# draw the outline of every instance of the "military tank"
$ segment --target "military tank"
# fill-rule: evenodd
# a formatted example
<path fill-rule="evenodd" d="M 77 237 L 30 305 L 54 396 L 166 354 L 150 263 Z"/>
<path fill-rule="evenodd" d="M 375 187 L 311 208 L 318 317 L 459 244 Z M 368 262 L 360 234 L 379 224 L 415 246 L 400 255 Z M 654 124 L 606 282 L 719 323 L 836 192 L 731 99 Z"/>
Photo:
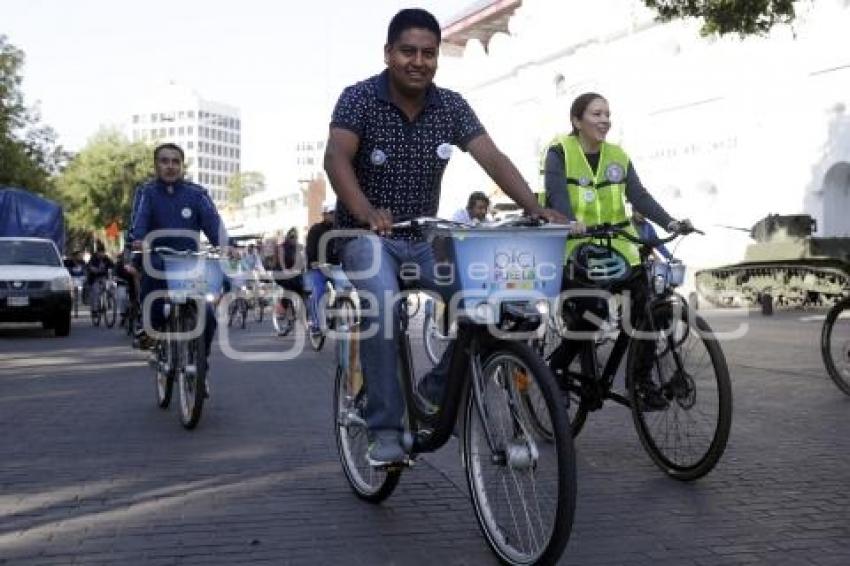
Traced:
<path fill-rule="evenodd" d="M 760 220 L 750 229 L 740 229 L 748 232 L 755 242 L 747 247 L 744 262 L 698 271 L 695 275 L 696 288 L 701 297 L 716 306 L 761 306 L 763 314 L 771 314 L 774 306 L 830 305 L 846 294 L 850 294 L 850 237 L 819 238 L 812 235 L 816 230 L 816 222 L 811 216 L 803 214 L 791 215 L 770 214 Z"/>

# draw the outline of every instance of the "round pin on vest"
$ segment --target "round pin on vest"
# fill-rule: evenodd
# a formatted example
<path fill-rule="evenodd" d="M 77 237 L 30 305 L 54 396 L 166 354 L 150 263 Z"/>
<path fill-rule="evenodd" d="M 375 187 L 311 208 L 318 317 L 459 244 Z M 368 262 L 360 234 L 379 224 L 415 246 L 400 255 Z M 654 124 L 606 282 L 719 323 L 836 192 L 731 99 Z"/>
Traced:
<path fill-rule="evenodd" d="M 437 147 L 436 152 L 439 158 L 444 160 L 448 160 L 451 156 L 453 151 L 451 144 L 447 143 L 442 143 Z"/>
<path fill-rule="evenodd" d="M 192 212 L 190 208 L 186 207 L 181 210 L 181 215 L 184 219 L 188 219 L 192 216 Z"/>

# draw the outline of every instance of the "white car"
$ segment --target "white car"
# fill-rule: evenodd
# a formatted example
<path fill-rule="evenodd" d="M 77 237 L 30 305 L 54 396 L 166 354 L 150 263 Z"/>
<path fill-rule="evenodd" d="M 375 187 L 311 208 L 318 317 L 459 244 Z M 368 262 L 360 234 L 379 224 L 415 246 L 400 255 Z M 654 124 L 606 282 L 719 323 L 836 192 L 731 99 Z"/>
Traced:
<path fill-rule="evenodd" d="M 57 336 L 67 336 L 70 332 L 73 282 L 70 275 L 63 265 L 58 249 L 52 240 L 32 237 L 0 237 L 0 322 L 41 322 L 45 329 L 54 329 Z"/>

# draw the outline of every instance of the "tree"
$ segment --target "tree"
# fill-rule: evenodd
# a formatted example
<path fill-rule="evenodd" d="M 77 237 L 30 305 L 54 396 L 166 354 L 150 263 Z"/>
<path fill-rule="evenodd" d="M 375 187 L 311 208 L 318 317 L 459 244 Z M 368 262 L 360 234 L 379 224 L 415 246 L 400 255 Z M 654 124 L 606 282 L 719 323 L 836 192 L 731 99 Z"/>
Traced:
<path fill-rule="evenodd" d="M 24 63 L 24 52 L 8 42 L 6 36 L 0 34 L 0 185 L 18 186 L 52 198 L 57 196 L 51 177 L 59 172 L 69 157 L 56 142 L 56 134 L 50 127 L 40 123 L 40 116 L 37 108 L 26 108 L 21 88 L 22 78 L 21 70 Z"/>
<path fill-rule="evenodd" d="M 705 21 L 701 31 L 702 35 L 737 33 L 742 36 L 767 34 L 775 24 L 789 24 L 793 22 L 796 14 L 792 0 L 643 0 L 647 6 L 657 11 L 660 21 L 670 21 L 674 19 L 701 18 Z"/>
<path fill-rule="evenodd" d="M 131 142 L 116 129 L 103 129 L 94 136 L 58 177 L 57 184 L 63 198 L 67 205 L 69 223 L 72 227 L 94 229 L 101 229 L 116 221 L 123 230 L 128 225 L 135 188 L 153 174 L 153 148 L 141 142 Z"/>
<path fill-rule="evenodd" d="M 227 182 L 228 194 L 228 205 L 234 208 L 240 207 L 244 198 L 265 189 L 265 178 L 262 173 L 254 171 L 245 171 L 233 175 Z"/>

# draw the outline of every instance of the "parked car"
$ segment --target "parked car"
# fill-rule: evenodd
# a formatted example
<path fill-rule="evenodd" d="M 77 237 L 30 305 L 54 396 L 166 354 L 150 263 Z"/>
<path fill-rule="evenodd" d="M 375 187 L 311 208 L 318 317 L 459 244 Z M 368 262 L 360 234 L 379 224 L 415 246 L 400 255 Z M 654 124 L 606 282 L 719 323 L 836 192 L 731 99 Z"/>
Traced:
<path fill-rule="evenodd" d="M 68 336 L 70 332 L 73 282 L 62 262 L 60 254 L 54 242 L 50 239 L 29 237 L 0 237 L 0 322 L 41 322 L 45 329 L 54 329 L 57 336 Z"/>

